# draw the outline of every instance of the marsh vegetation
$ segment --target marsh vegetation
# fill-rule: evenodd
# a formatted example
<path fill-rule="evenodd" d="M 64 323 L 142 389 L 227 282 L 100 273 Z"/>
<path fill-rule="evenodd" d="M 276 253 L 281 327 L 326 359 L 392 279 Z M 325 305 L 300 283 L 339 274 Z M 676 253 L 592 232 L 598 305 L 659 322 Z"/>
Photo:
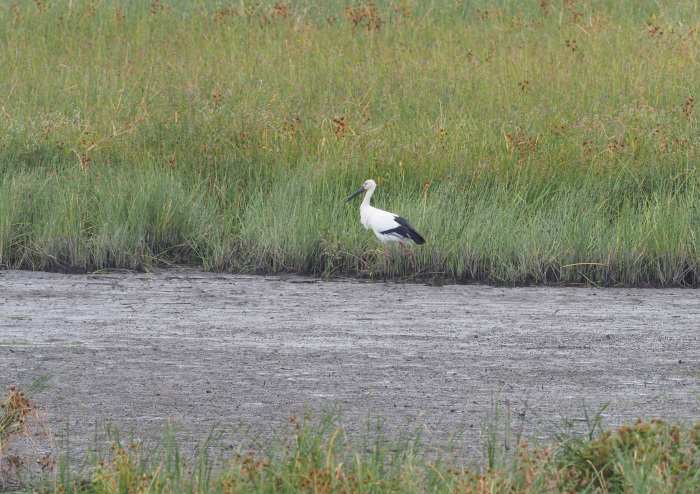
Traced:
<path fill-rule="evenodd" d="M 357 210 L 341 201 L 370 177 L 379 182 L 376 206 L 403 213 L 428 241 L 414 253 L 420 274 L 500 283 L 555 282 L 614 284 L 697 285 L 699 277 L 698 134 L 698 10 L 694 1 L 618 2 L 603 0 L 438 2 L 386 1 L 371 3 L 311 2 L 210 4 L 180 0 L 144 2 L 38 1 L 0 5 L 0 265 L 11 268 L 78 271 L 187 263 L 232 272 L 297 272 L 328 276 L 353 275 L 376 268 L 382 260 L 376 239 L 359 225 Z M 397 277 L 408 272 L 408 259 L 396 250 L 389 270 Z"/>

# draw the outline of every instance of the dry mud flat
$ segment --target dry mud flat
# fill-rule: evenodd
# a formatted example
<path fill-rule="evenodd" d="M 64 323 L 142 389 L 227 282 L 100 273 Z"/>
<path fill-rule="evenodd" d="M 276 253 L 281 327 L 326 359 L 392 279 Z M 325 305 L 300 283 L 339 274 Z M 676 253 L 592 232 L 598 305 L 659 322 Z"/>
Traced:
<path fill-rule="evenodd" d="M 55 387 L 44 393 L 56 435 L 61 436 L 60 419 L 71 416 L 73 441 L 87 441 L 81 425 L 103 418 L 140 431 L 149 431 L 169 417 L 182 426 L 184 433 L 200 433 L 218 421 L 230 424 L 244 423 L 251 432 L 281 431 L 280 425 L 294 412 L 304 412 L 304 399 L 312 411 L 339 406 L 346 420 L 383 416 L 390 431 L 420 419 L 426 438 L 440 442 L 457 428 L 465 427 L 467 449 L 478 448 L 480 428 L 491 409 L 494 392 L 500 404 L 509 398 L 514 414 L 528 407 L 527 416 L 558 422 L 560 417 L 583 417 L 583 404 L 594 412 L 610 401 L 603 415 L 604 425 L 615 426 L 642 416 L 700 420 L 698 398 L 700 291 L 680 289 L 515 288 L 367 283 L 352 281 L 328 282 L 298 277 L 265 277 L 222 275 L 190 270 L 169 270 L 146 274 L 67 275 L 14 271 L 0 272 L 0 385 L 16 383 L 23 374 L 36 375 L 39 363 L 46 362 L 42 370 L 64 370 L 55 380 Z"/>

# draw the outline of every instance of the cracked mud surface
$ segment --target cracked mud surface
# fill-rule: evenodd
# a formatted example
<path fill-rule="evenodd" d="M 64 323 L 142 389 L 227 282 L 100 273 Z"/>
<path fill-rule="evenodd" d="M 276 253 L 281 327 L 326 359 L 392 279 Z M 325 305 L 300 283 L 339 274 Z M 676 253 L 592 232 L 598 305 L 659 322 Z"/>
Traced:
<path fill-rule="evenodd" d="M 212 274 L 188 268 L 144 274 L 67 275 L 18 271 L 0 271 L 0 384 L 9 385 L 47 370 L 62 370 L 51 390 L 43 392 L 56 437 L 62 434 L 61 420 L 69 415 L 75 422 L 71 440 L 85 444 L 89 435 L 80 424 L 91 424 L 101 417 L 141 433 L 158 427 L 168 416 L 182 427 L 182 434 L 205 432 L 215 423 L 244 424 L 250 433 L 278 432 L 292 413 L 304 413 L 304 399 L 312 411 L 338 406 L 346 419 L 384 416 L 389 432 L 414 421 L 420 413 L 427 440 L 442 441 L 457 428 L 465 426 L 468 449 L 478 450 L 480 429 L 491 409 L 494 392 L 500 405 L 509 398 L 515 413 L 524 410 L 556 424 L 561 417 L 583 417 L 583 404 L 594 412 L 610 401 L 603 415 L 604 426 L 616 426 L 639 417 L 700 420 L 698 389 L 700 365 L 700 291 L 680 289 L 618 289 L 534 287 L 502 288 L 476 285 L 433 287 L 416 284 L 389 284 L 348 281 L 329 282 L 300 277 L 265 277 Z"/>

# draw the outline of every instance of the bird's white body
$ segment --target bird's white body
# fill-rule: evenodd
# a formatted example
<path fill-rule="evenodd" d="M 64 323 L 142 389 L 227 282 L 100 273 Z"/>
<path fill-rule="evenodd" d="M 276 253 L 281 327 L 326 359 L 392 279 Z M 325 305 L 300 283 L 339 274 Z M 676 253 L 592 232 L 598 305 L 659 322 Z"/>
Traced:
<path fill-rule="evenodd" d="M 401 226 L 396 221 L 397 215 L 374 207 L 370 205 L 370 199 L 374 191 L 374 186 L 366 191 L 367 192 L 360 207 L 360 219 L 363 226 L 369 230 L 373 230 L 378 239 L 384 243 L 388 241 L 397 241 L 403 244 L 411 240 L 395 233 L 383 233 Z"/>
<path fill-rule="evenodd" d="M 355 192 L 346 202 L 349 201 L 361 193 L 366 192 L 360 208 L 360 217 L 362 225 L 367 229 L 371 229 L 382 243 L 384 252 L 384 274 L 386 279 L 386 262 L 387 258 L 386 249 L 386 242 L 391 241 L 400 242 L 406 249 L 406 243 L 411 242 L 421 245 L 425 243 L 423 237 L 403 218 L 397 215 L 374 207 L 370 205 L 370 200 L 376 188 L 376 183 L 372 180 L 367 180 L 360 189 Z M 411 252 L 409 248 L 409 258 L 413 268 L 414 266 Z"/>

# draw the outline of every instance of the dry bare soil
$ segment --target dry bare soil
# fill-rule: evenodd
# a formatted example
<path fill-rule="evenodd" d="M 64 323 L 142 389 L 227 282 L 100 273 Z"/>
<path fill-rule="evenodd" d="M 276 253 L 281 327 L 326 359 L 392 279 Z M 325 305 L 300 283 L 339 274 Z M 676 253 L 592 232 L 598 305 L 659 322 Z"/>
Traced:
<path fill-rule="evenodd" d="M 509 398 L 515 419 L 525 411 L 529 434 L 558 425 L 561 417 L 582 418 L 584 405 L 594 413 L 610 401 L 603 415 L 603 425 L 614 426 L 643 416 L 700 420 L 698 398 L 700 291 L 681 289 L 612 289 L 557 287 L 500 288 L 480 285 L 431 287 L 427 285 L 316 280 L 311 278 L 238 276 L 177 269 L 144 274 L 67 275 L 19 271 L 0 271 L 0 384 L 8 385 L 48 370 L 62 371 L 54 380 L 56 386 L 43 394 L 56 437 L 63 435 L 62 420 L 70 416 L 72 440 L 83 445 L 95 420 L 111 420 L 140 434 L 157 429 L 168 416 L 183 427 L 183 434 L 205 431 L 217 422 L 244 426 L 249 434 L 271 435 L 292 414 L 338 406 L 350 426 L 369 417 L 386 417 L 390 432 L 419 423 L 426 439 L 439 442 L 463 427 L 466 449 L 477 450 L 482 426 L 493 409 L 492 398 L 501 406 Z"/>

